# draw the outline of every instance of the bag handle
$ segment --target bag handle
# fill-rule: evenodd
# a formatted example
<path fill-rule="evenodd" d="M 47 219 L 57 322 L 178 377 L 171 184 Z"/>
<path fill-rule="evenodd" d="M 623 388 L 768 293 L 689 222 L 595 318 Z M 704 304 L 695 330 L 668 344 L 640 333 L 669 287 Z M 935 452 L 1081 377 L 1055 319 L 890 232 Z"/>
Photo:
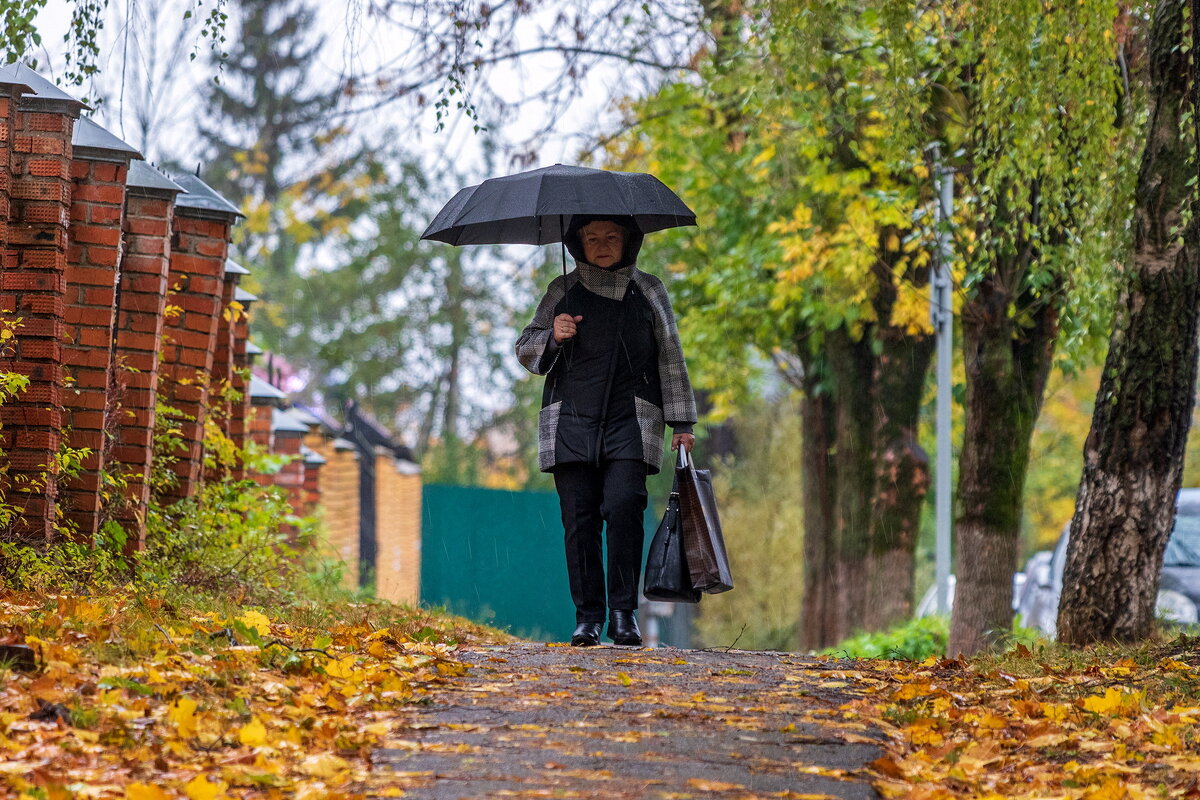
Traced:
<path fill-rule="evenodd" d="M 677 469 L 683 469 L 693 465 L 686 449 L 682 444 L 680 444 L 677 451 L 678 454 L 677 459 Z"/>

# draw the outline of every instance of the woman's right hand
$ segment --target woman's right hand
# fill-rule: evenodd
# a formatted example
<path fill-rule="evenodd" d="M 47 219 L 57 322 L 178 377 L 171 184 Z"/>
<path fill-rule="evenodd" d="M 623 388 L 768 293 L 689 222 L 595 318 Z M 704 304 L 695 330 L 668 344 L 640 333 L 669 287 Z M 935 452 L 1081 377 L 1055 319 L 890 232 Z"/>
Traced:
<path fill-rule="evenodd" d="M 553 335 L 556 342 L 560 343 L 576 335 L 577 331 L 577 324 L 582 320 L 583 316 L 573 316 L 565 313 L 555 316 L 553 323 Z"/>

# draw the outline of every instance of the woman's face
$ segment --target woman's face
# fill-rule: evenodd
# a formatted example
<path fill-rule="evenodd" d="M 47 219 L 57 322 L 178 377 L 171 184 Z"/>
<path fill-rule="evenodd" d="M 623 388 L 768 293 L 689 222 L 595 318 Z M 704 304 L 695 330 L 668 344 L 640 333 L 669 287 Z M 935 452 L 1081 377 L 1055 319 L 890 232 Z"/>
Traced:
<path fill-rule="evenodd" d="M 611 221 L 602 220 L 592 222 L 580 229 L 580 236 L 586 261 L 602 268 L 609 267 L 619 262 L 623 254 L 626 233 L 623 227 Z"/>

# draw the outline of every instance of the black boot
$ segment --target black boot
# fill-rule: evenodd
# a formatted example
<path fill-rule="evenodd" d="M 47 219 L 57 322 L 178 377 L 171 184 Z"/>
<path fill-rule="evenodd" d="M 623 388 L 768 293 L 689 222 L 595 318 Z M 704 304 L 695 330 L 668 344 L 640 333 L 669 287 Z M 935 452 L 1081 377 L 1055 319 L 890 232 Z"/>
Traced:
<path fill-rule="evenodd" d="M 602 623 L 596 622 L 581 622 L 577 626 L 571 637 L 570 644 L 575 647 L 594 646 L 600 643 Z"/>
<path fill-rule="evenodd" d="M 633 610 L 615 610 L 610 611 L 608 631 L 608 636 L 616 645 L 641 646 L 643 642 Z"/>

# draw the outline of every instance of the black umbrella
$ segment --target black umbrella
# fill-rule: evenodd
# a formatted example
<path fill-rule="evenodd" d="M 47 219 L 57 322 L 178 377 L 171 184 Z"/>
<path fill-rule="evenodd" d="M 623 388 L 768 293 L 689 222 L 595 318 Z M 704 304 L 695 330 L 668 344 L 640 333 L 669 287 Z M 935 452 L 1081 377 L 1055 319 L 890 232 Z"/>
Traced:
<path fill-rule="evenodd" d="M 481 184 L 460 190 L 445 206 L 428 226 L 422 237 L 455 245 L 480 244 L 547 244 L 561 241 L 575 215 L 631 216 L 642 233 L 696 224 L 695 214 L 660 180 L 646 173 L 620 172 L 557 164 L 552 166 L 486 180 Z"/>

